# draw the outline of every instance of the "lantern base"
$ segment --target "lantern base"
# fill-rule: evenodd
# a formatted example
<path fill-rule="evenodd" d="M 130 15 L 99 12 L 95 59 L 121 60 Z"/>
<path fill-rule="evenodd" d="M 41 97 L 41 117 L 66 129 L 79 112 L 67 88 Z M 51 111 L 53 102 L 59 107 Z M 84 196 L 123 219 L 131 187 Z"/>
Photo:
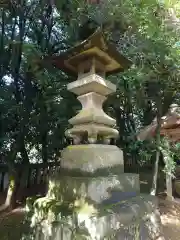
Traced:
<path fill-rule="evenodd" d="M 62 151 L 61 158 L 62 156 L 61 164 L 61 168 L 64 170 L 71 171 L 71 174 L 78 172 L 79 177 L 81 175 L 94 175 L 95 177 L 96 173 L 100 175 L 119 174 L 124 172 L 124 166 L 123 153 L 117 146 L 100 144 L 85 144 L 83 145 L 73 145 L 69 146 Z"/>
<path fill-rule="evenodd" d="M 94 206 L 87 203 L 81 203 L 74 213 L 64 216 L 60 210 L 65 209 L 65 207 L 60 201 L 55 203 L 55 200 L 46 198 L 38 199 L 35 204 L 36 213 L 41 211 L 41 215 L 44 209 L 46 209 L 43 217 L 46 217 L 39 222 L 41 223 L 36 223 L 35 230 L 35 239 L 40 240 L 65 240 L 78 239 L 80 238 L 90 240 L 102 240 L 106 239 L 111 240 L 122 240 L 126 239 L 131 240 L 141 240 L 159 239 L 163 240 L 160 217 L 157 207 L 157 201 L 156 197 L 145 195 L 141 195 L 124 201 L 118 201 L 114 204 L 102 204 L 99 206 Z M 74 214 L 77 217 L 74 219 Z M 53 208 L 51 207 L 53 202 Z"/>
<path fill-rule="evenodd" d="M 36 200 L 32 207 L 31 224 L 34 228 L 34 239 L 41 240 L 68 240 L 75 239 L 98 240 L 122 240 L 126 239 L 131 240 L 158 239 L 161 235 L 161 227 L 160 216 L 158 210 L 158 205 L 156 197 L 148 195 L 144 195 L 140 194 L 139 181 L 139 174 L 124 173 L 123 153 L 118 147 L 110 145 L 91 144 L 85 145 L 75 145 L 65 148 L 62 153 L 61 170 L 50 178 L 48 192 L 46 197 Z"/>

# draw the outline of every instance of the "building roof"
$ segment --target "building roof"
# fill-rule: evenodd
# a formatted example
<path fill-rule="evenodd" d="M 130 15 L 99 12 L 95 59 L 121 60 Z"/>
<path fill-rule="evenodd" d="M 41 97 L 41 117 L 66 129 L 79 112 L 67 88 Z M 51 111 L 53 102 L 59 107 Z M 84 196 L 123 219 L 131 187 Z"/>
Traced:
<path fill-rule="evenodd" d="M 162 123 L 161 124 L 160 134 L 163 136 L 167 136 L 171 141 L 176 142 L 180 141 L 180 107 L 174 104 L 172 104 L 167 114 L 161 118 Z M 138 139 L 143 141 L 144 140 L 154 136 L 155 134 L 156 129 L 157 125 L 157 119 L 154 119 L 152 123 L 141 130 L 138 135 Z"/>

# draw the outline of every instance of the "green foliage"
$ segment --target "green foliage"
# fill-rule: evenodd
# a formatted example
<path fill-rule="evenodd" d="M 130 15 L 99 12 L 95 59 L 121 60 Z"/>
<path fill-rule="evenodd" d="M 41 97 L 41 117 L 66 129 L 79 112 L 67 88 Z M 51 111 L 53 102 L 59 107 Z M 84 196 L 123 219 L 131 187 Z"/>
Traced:
<path fill-rule="evenodd" d="M 72 45 L 79 39 L 79 28 L 89 19 L 93 20 L 95 25 L 91 28 L 101 26 L 107 36 L 125 56 L 132 60 L 133 65 L 130 70 L 121 75 L 110 77 L 111 81 L 117 84 L 117 93 L 111 96 L 106 104 L 106 108 L 117 120 L 117 126 L 120 131 L 120 138 L 118 142 L 128 153 L 132 154 L 131 145 L 136 144 L 136 135 L 141 127 L 150 123 L 156 115 L 160 107 L 162 114 L 166 113 L 171 103 L 179 101 L 178 91 L 179 85 L 179 39 L 179 23 L 175 24 L 172 19 L 178 19 L 179 13 L 179 5 L 178 1 L 159 3 L 155 0 L 151 1 L 104 1 L 99 4 L 89 4 L 83 1 L 55 1 L 55 5 L 32 1 L 23 3 L 23 14 L 16 4 L 12 10 L 5 9 L 1 10 L 0 15 L 2 22 L 0 40 L 1 57 L 0 80 L 1 88 L 0 92 L 1 126 L 0 136 L 1 152 L 6 155 L 11 154 L 11 149 L 16 141 L 17 154 L 16 159 L 19 152 L 21 161 L 26 152 L 26 158 L 32 156 L 32 149 L 38 153 L 40 159 L 44 161 L 59 159 L 59 152 L 66 144 L 64 132 L 68 125 L 67 121 L 79 108 L 74 96 L 66 92 L 65 86 L 71 79 L 50 65 L 48 61 L 43 59 L 48 55 L 58 53 Z M 152 149 L 145 151 L 143 144 L 136 153 L 140 152 L 144 159 L 149 159 Z M 170 8 L 174 9 L 174 15 L 170 14 Z M 9 85 L 6 80 L 8 75 Z"/>
<path fill-rule="evenodd" d="M 3 156 L 3 160 L 11 166 L 17 161 L 25 163 L 32 161 L 57 161 L 60 157 L 60 150 L 68 144 L 63 133 L 68 126 L 68 119 L 75 115 L 80 108 L 73 94 L 66 92 L 66 84 L 73 79 L 52 66 L 47 57 L 52 55 L 61 53 L 81 39 L 79 28 L 90 19 L 90 31 L 98 26 L 102 28 L 106 36 L 126 57 L 132 61 L 132 67 L 124 73 L 112 76 L 108 79 L 117 84 L 117 92 L 110 96 L 104 107 L 110 115 L 117 119 L 117 127 L 120 133 L 117 145 L 123 148 L 126 158 L 136 156 L 140 164 L 150 159 L 157 147 L 154 142 L 142 143 L 137 141 L 136 135 L 141 128 L 151 123 L 154 118 L 165 114 L 172 103 L 180 104 L 179 91 L 179 82 L 180 48 L 179 44 L 180 30 L 179 18 L 180 14 L 180 3 L 176 0 L 158 1 L 154 0 L 140 1 L 129 0 L 125 1 L 114 0 L 103 1 L 99 4 L 88 4 L 88 1 L 81 0 L 75 1 L 55 1 L 55 5 L 50 1 L 25 1 L 20 5 L 13 3 L 13 7 L 7 6 L 0 9 L 0 51 L 1 55 L 0 64 L 0 156 Z M 169 162 L 167 168 L 173 171 L 173 167 Z M 88 29 L 84 29 L 85 35 L 89 35 Z M 177 150 L 173 148 L 173 152 Z"/>
<path fill-rule="evenodd" d="M 124 73 L 109 77 L 109 80 L 117 84 L 117 92 L 110 96 L 104 107 L 110 115 L 116 118 L 119 135 L 118 146 L 123 147 L 125 158 L 136 158 L 141 166 L 152 159 L 156 150 L 160 149 L 166 159 L 165 166 L 165 173 L 173 175 L 175 169 L 174 156 L 179 156 L 179 144 L 173 145 L 166 139 L 162 139 L 159 145 L 154 139 L 143 142 L 137 141 L 136 137 L 139 129 L 151 123 L 154 118 L 165 114 L 172 103 L 180 104 L 179 91 L 179 83 L 180 47 L 179 43 L 180 31 L 179 17 L 180 13 L 180 3 L 176 0 L 157 1 L 153 0 L 140 1 L 128 0 L 124 1 L 114 0 L 103 1 L 99 4 L 88 4 L 85 0 L 72 1 L 68 0 L 55 1 L 55 7 L 51 1 L 24 1 L 19 5 L 13 2 L 13 7 L 7 6 L 0 9 L 0 51 L 1 55 L 0 62 L 0 158 L 8 164 L 11 169 L 16 161 L 27 163 L 31 161 L 57 161 L 60 157 L 60 150 L 67 145 L 64 132 L 68 125 L 68 119 L 75 115 L 80 108 L 74 95 L 66 91 L 66 84 L 73 79 L 53 67 L 46 57 L 62 52 L 82 39 L 79 30 L 90 18 L 91 22 L 90 31 L 100 25 L 106 36 L 126 57 L 132 61 L 132 67 Z M 51 213 L 52 219 L 57 212 L 62 212 L 62 224 L 68 224 L 63 218 L 75 211 L 66 204 L 62 205 L 53 200 L 40 207 L 43 217 Z M 76 227 L 76 235 L 73 239 L 85 238 L 86 232 L 82 233 Z M 91 207 L 81 204 L 77 211 L 91 211 Z M 29 209 L 33 208 L 34 200 L 30 200 L 28 205 Z M 84 29 L 84 36 L 89 34 L 88 29 Z M 55 225 L 57 219 L 53 219 Z"/>
<path fill-rule="evenodd" d="M 165 164 L 165 166 L 164 170 L 167 174 L 173 176 L 171 177 L 176 177 L 174 176 L 176 164 L 174 158 L 176 149 L 176 145 L 170 143 L 169 139 L 165 137 L 161 138 L 161 140 L 160 149 L 163 155 L 164 160 Z"/>
<path fill-rule="evenodd" d="M 153 142 L 151 141 L 131 141 L 129 144 L 128 151 L 133 155 L 138 155 L 138 162 L 142 167 L 143 165 L 143 164 L 148 162 L 148 161 L 152 160 L 152 158 L 156 149 Z"/>
<path fill-rule="evenodd" d="M 24 11 L 22 12 L 18 5 L 14 5 L 13 11 L 6 9 L 1 9 L 0 14 L 2 22 L 0 40 L 1 57 L 0 68 L 0 83 L 1 87 L 0 96 L 0 100 L 1 116 L 0 121 L 1 125 L 0 134 L 1 154 L 5 155 L 5 159 L 9 160 L 9 155 L 12 155 L 13 148 L 16 147 L 16 152 L 13 156 L 16 160 L 20 155 L 20 161 L 25 161 L 24 157 L 26 156 L 26 162 L 34 160 L 36 153 L 40 156 L 39 159 L 45 161 L 54 160 L 59 158 L 59 151 L 66 143 L 64 136 L 64 131 L 67 126 L 67 119 L 74 114 L 72 101 L 76 105 L 75 97 L 68 94 L 70 99 L 64 100 L 64 96 L 65 83 L 69 81 L 68 78 L 45 63 L 48 70 L 40 64 L 42 59 L 47 55 L 50 55 L 65 48 L 67 43 L 66 38 L 66 33 L 64 30 L 63 35 L 57 33 L 63 28 L 59 13 L 55 15 L 52 6 L 45 3 L 30 1 L 24 1 L 23 6 Z M 66 110 L 67 116 L 63 114 Z M 70 104 L 72 108 L 68 108 Z"/>

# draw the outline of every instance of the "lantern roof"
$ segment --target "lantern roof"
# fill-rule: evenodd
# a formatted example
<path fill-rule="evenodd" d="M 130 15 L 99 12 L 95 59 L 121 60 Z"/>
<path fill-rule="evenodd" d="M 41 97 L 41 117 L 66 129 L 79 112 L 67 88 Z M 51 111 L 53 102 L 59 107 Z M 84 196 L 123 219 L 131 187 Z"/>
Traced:
<path fill-rule="evenodd" d="M 78 74 L 78 66 L 85 61 L 89 60 L 90 58 L 94 58 L 104 66 L 104 71 L 106 75 L 110 75 L 116 73 L 121 72 L 125 69 L 130 67 L 131 63 L 132 62 L 127 59 L 121 54 L 119 52 L 114 45 L 111 44 L 106 42 L 102 32 L 100 28 L 98 28 L 93 34 L 79 44 L 63 53 L 59 55 L 54 55 L 48 58 L 51 62 L 56 68 L 60 69 L 66 73 L 75 76 L 79 75 Z"/>

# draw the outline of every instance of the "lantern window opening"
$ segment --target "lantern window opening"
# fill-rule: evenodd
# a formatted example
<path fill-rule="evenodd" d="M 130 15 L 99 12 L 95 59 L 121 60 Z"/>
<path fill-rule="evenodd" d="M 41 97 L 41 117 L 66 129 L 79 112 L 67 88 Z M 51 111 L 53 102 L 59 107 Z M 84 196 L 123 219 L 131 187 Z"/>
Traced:
<path fill-rule="evenodd" d="M 78 65 L 78 78 L 81 78 L 86 76 L 90 74 L 96 74 L 102 77 L 105 77 L 106 67 L 103 63 L 101 63 L 96 57 L 92 57 L 84 61 Z"/>

